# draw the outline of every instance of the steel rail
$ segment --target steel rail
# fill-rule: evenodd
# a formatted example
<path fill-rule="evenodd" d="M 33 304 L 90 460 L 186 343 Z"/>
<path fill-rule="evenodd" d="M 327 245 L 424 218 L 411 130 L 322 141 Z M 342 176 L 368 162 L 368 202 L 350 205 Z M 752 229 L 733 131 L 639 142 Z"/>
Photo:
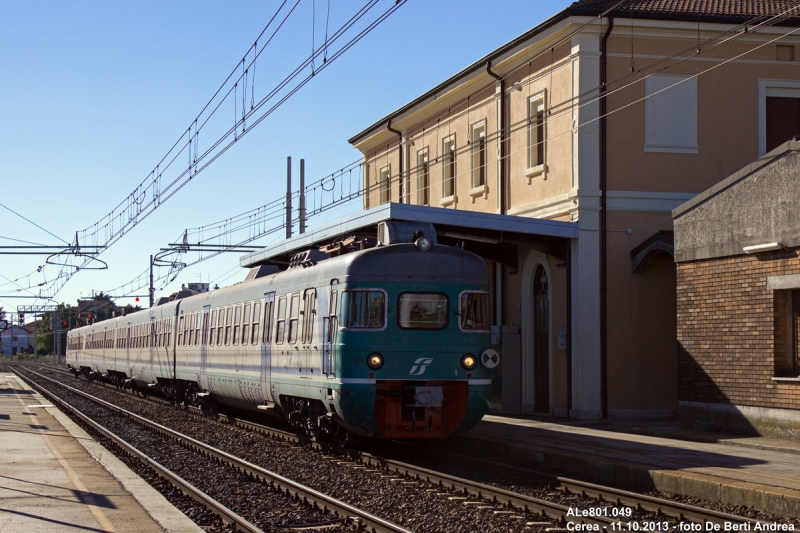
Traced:
<path fill-rule="evenodd" d="M 110 440 L 112 444 L 129 455 L 138 459 L 175 487 L 220 517 L 225 524 L 235 524 L 239 528 L 251 533 L 263 533 L 263 531 L 216 500 L 152 459 L 104 427 L 100 425 L 76 408 L 20 373 L 11 364 L 9 369 L 43 395 L 50 401 L 60 406 L 81 420 L 104 437 Z"/>
<path fill-rule="evenodd" d="M 612 524 L 625 519 L 624 517 L 582 516 L 567 516 L 571 506 L 563 505 L 469 480 L 402 462 L 379 457 L 363 452 L 358 460 L 368 466 L 380 466 L 400 475 L 436 484 L 474 496 L 480 499 L 489 499 L 495 504 L 505 505 L 509 509 L 518 509 L 527 512 L 537 512 L 542 518 L 558 520 L 562 526 L 568 522 L 590 524 L 595 524 L 610 531 Z M 578 510 L 576 505 L 572 510 Z"/>
<path fill-rule="evenodd" d="M 378 533 L 413 533 L 412 531 L 323 493 L 227 453 L 181 433 L 154 422 L 79 390 L 28 369 L 29 372 L 62 388 L 130 418 L 134 422 L 157 432 L 178 442 L 185 447 L 232 466 L 256 479 L 277 487 L 290 495 L 327 512 L 331 511 L 342 517 L 356 517 L 362 525 Z"/>
<path fill-rule="evenodd" d="M 757 523 L 764 523 L 757 520 L 701 507 L 638 493 L 555 475 L 533 470 L 440 450 L 425 449 L 440 455 L 450 456 L 451 460 L 457 460 L 461 465 L 466 459 L 472 463 L 480 463 L 487 469 L 494 472 L 504 471 L 514 477 L 528 479 L 537 479 L 555 489 L 559 489 L 596 498 L 602 501 L 614 502 L 641 510 L 662 514 L 684 520 L 703 523 L 704 527 L 706 522 L 725 527 L 725 523 L 732 524 L 750 524 L 752 528 Z"/>
<path fill-rule="evenodd" d="M 512 477 L 521 478 L 527 481 L 536 480 L 554 489 L 559 489 L 568 493 L 588 496 L 603 501 L 627 506 L 635 509 L 675 518 L 682 521 L 691 521 L 703 524 L 710 523 L 724 527 L 725 523 L 755 525 L 758 520 L 670 500 L 542 472 L 426 447 L 425 452 L 442 456 L 462 466 L 468 461 L 470 465 L 481 464 L 485 470 L 494 472 L 503 471 Z M 218 415 L 225 421 L 238 427 L 290 442 L 301 442 L 326 452 L 343 453 L 368 465 L 377 464 L 399 473 L 406 473 L 410 476 L 428 479 L 485 497 L 495 498 L 499 501 L 511 501 L 513 506 L 525 508 L 527 496 L 484 485 L 399 461 L 380 457 L 356 450 L 348 450 L 322 442 L 314 442 L 306 437 L 260 424 L 236 418 L 229 415 Z M 541 500 L 529 503 L 529 508 L 545 510 L 535 506 L 539 503 L 555 504 Z M 509 500 L 514 495 L 520 500 Z M 625 521 L 624 516 L 616 519 Z M 558 512 L 566 512 L 564 507 Z"/>

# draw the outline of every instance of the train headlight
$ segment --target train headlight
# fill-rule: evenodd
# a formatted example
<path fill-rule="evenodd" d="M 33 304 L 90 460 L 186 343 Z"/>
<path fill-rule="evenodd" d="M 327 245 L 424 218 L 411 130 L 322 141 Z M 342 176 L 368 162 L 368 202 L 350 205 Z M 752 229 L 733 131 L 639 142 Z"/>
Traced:
<path fill-rule="evenodd" d="M 499 363 L 500 359 L 499 354 L 495 350 L 491 349 L 487 349 L 482 353 L 481 358 L 481 362 L 484 367 L 488 369 L 492 369 L 496 367 Z"/>
<path fill-rule="evenodd" d="M 472 370 L 476 367 L 477 363 L 476 357 L 472 354 L 467 353 L 463 355 L 460 362 L 462 367 L 466 370 Z"/>
<path fill-rule="evenodd" d="M 370 354 L 367 360 L 367 365 L 372 369 L 376 370 L 382 367 L 384 363 L 384 359 L 382 355 L 376 352 Z"/>
<path fill-rule="evenodd" d="M 431 246 L 431 241 L 427 238 L 423 236 L 416 239 L 415 244 L 417 248 L 421 251 L 427 251 Z"/>

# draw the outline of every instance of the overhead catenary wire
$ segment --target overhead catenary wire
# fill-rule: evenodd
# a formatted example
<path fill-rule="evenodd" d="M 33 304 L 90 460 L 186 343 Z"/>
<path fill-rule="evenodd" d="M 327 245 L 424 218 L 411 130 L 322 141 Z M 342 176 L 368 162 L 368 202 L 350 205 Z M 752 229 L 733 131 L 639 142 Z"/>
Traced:
<path fill-rule="evenodd" d="M 158 207 L 180 190 L 189 181 L 213 162 L 232 146 L 234 142 L 250 131 L 293 95 L 309 81 L 310 76 L 303 80 L 254 122 L 247 125 L 238 138 L 235 134 L 238 123 L 226 132 L 203 153 L 166 186 L 161 183 L 162 176 L 189 145 L 191 136 L 191 128 L 186 130 L 170 151 L 142 183 L 106 217 L 83 231 L 83 236 L 95 244 L 99 241 L 100 233 L 105 232 L 103 237 L 106 248 L 117 242 L 133 227 L 145 219 Z M 316 71 L 317 73 L 329 65 L 349 49 L 404 4 L 405 0 L 394 3 L 363 30 L 348 41 Z M 328 47 L 346 34 L 348 30 L 366 14 L 380 0 L 371 0 L 354 15 L 315 51 L 314 57 L 326 51 Z M 243 118 L 247 120 L 274 97 L 308 65 L 309 58 L 263 99 Z M 78 269 L 56 277 L 54 282 L 59 282 L 49 290 L 50 296 L 55 295 Z M 233 133 L 235 138 L 225 145 L 221 143 Z M 196 127 L 195 132 L 200 132 L 208 119 Z M 213 97 L 203 110 L 208 109 L 213 102 Z M 150 198 L 145 198 L 146 190 L 151 191 Z M 175 150 L 183 140 L 184 144 L 180 150 Z M 221 94 L 221 87 L 214 96 Z M 232 81 L 232 75 L 225 82 Z M 238 62 L 234 74 L 239 67 Z"/>
<path fill-rule="evenodd" d="M 548 140 L 550 140 L 554 137 L 551 136 L 548 136 Z M 585 103 L 580 105 L 587 105 L 589 102 Z M 513 154 L 508 154 L 507 157 L 509 157 Z M 665 89 L 663 90 L 669 89 L 669 87 Z M 568 130 L 571 132 L 572 130 L 573 129 Z M 720 66 L 722 65 L 718 65 L 716 66 Z M 579 127 L 581 126 L 577 126 L 575 127 Z M 643 67 L 646 68 L 648 67 Z M 617 111 L 616 109 L 615 112 Z M 517 153 L 519 152 L 514 152 Z M 644 100 L 643 98 L 642 100 Z M 543 140 L 542 142 L 544 142 Z"/>
<path fill-rule="evenodd" d="M 24 216 L 5 205 L 0 202 L 0 207 L 2 207 L 19 217 L 45 232 L 68 245 L 70 244 L 63 239 Z"/>

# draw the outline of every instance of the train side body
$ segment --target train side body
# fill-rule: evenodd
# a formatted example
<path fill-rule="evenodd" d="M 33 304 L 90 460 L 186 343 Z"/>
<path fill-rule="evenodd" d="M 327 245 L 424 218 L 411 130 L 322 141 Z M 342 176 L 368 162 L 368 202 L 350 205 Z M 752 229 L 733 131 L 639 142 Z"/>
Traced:
<path fill-rule="evenodd" d="M 435 245 L 423 252 L 412 244 L 396 244 L 355 252 L 226 287 L 71 331 L 67 359 L 70 367 L 148 387 L 202 397 L 209 395 L 218 402 L 249 409 L 276 410 L 297 424 L 314 430 L 337 426 L 359 435 L 382 438 L 439 438 L 464 431 L 477 423 L 487 410 L 494 371 L 478 363 L 472 368 L 463 367 L 462 359 L 470 355 L 478 362 L 483 352 L 491 349 L 488 325 L 477 328 L 463 327 L 465 294 L 488 295 L 488 272 L 481 258 L 459 249 Z M 437 322 L 428 324 L 431 313 L 424 310 L 434 309 Z M 376 368 L 369 366 L 377 354 L 382 363 Z M 97 339 L 102 335 L 113 337 L 98 346 Z"/>

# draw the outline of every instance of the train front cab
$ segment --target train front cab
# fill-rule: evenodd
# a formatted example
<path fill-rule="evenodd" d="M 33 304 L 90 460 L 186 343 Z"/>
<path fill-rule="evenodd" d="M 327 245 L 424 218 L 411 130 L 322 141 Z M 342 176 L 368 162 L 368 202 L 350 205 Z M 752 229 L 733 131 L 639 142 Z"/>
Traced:
<path fill-rule="evenodd" d="M 386 284 L 379 288 L 351 284 L 342 292 L 341 321 L 336 345 L 344 378 L 342 387 L 336 394 L 337 403 L 346 429 L 377 438 L 410 439 L 436 439 L 461 433 L 474 426 L 488 410 L 493 371 L 498 357 L 490 345 L 488 292 L 485 286 L 466 287 L 453 284 Z"/>

